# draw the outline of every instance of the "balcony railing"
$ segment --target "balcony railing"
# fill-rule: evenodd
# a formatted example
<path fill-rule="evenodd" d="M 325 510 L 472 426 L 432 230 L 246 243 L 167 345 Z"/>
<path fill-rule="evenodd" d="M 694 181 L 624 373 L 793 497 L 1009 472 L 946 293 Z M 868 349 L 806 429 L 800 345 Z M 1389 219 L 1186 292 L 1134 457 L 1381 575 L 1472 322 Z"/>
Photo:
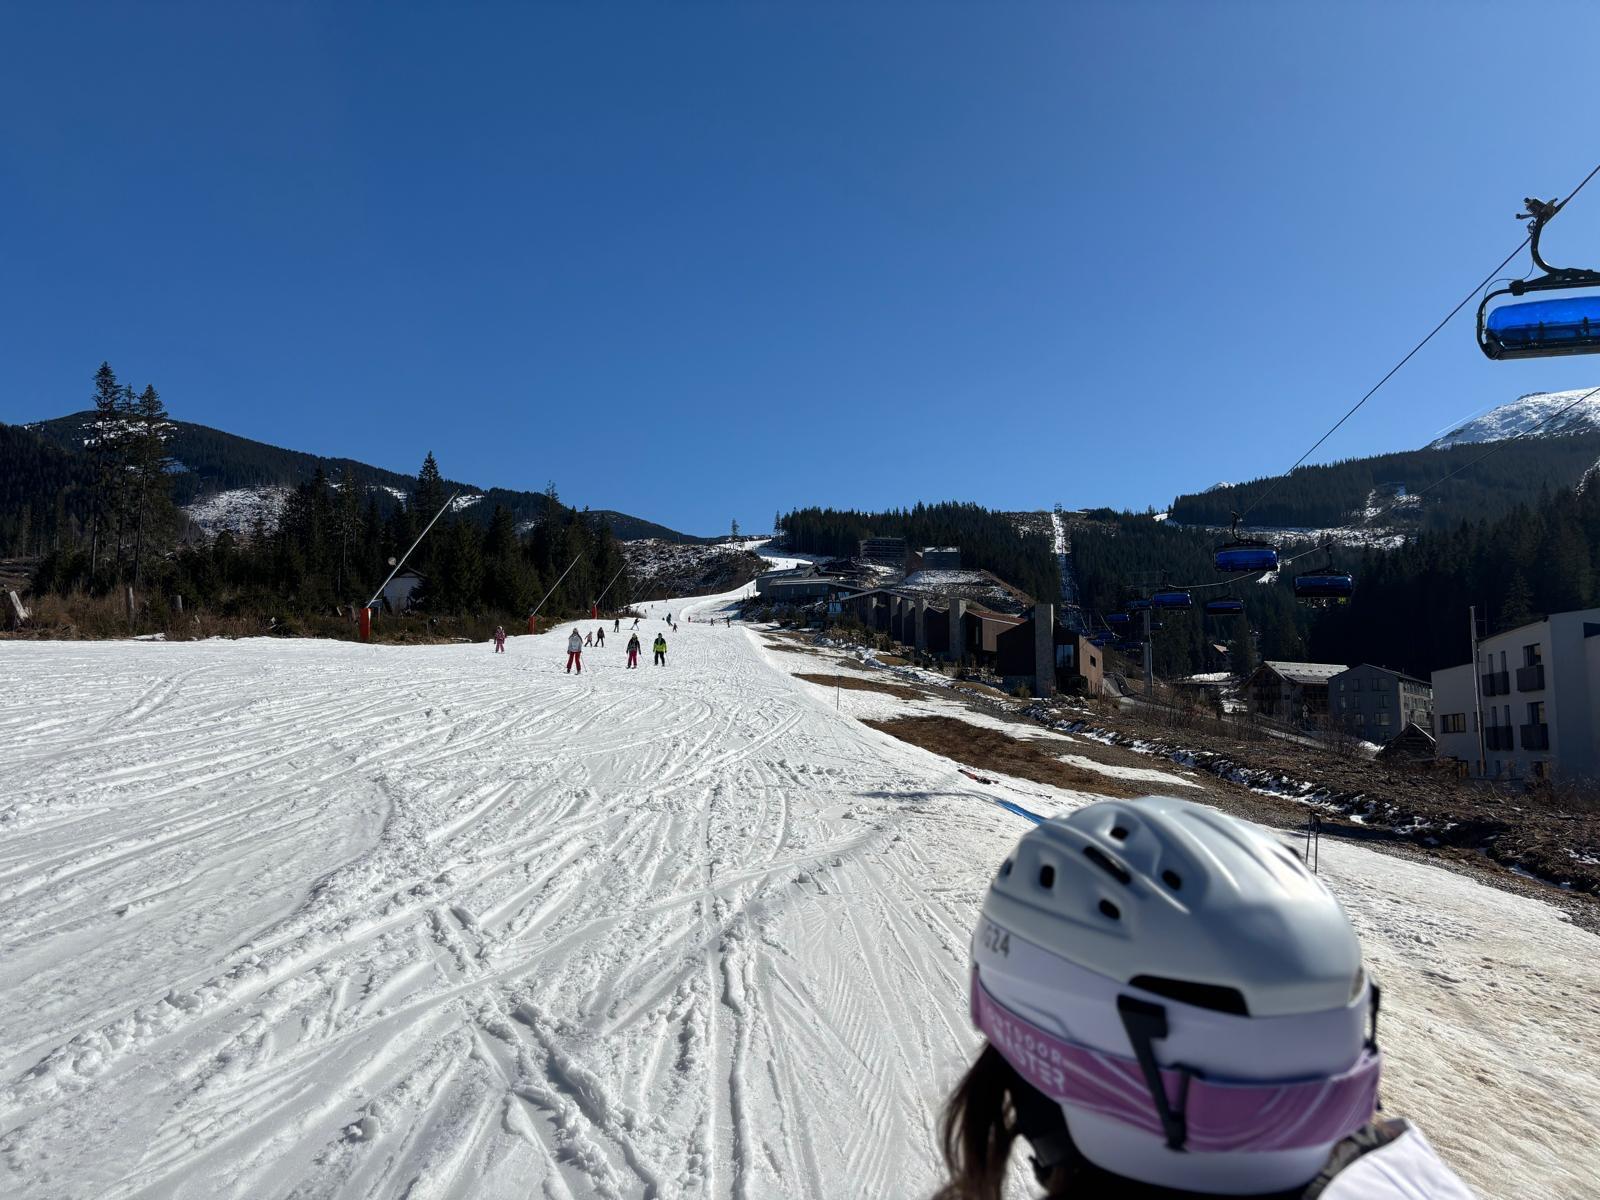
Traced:
<path fill-rule="evenodd" d="M 1485 749 L 1492 751 L 1511 751 L 1514 747 L 1514 735 L 1511 726 L 1486 726 L 1484 730 Z"/>
<path fill-rule="evenodd" d="M 1483 674 L 1481 678 L 1482 686 L 1482 694 L 1487 697 L 1509 694 L 1509 672 L 1503 671 Z"/>
<path fill-rule="evenodd" d="M 1516 673 L 1517 690 L 1524 692 L 1539 690 L 1545 688 L 1544 665 L 1541 663 L 1519 668 Z"/>
<path fill-rule="evenodd" d="M 1524 750 L 1547 750 L 1549 746 L 1549 737 L 1548 724 L 1544 723 L 1537 724 L 1525 724 L 1521 726 L 1521 745 Z"/>

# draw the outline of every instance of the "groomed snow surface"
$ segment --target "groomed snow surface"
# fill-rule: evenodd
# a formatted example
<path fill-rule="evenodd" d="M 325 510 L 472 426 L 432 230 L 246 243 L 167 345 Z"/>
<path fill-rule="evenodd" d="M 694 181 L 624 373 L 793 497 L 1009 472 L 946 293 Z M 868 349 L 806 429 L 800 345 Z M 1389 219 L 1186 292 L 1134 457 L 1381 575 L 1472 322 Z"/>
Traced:
<path fill-rule="evenodd" d="M 966 944 L 987 879 L 1026 825 L 996 798 L 1049 814 L 1091 799 L 1029 783 L 978 784 L 946 761 L 865 727 L 851 714 L 890 700 L 795 680 L 816 658 L 768 649 L 758 631 L 685 622 L 669 639 L 669 667 L 623 670 L 626 625 L 572 677 L 561 672 L 566 626 L 493 655 L 489 646 L 398 648 L 309 641 L 0 644 L 0 1193 L 10 1197 L 923 1197 L 936 1185 L 935 1109 L 977 1045 L 966 1015 Z M 1600 954 L 1555 909 L 1413 862 L 1325 840 L 1321 871 L 1351 911 L 1385 991 L 1386 1109 L 1415 1118 L 1484 1196 L 1591 1197 L 1600 1183 Z M 704 616 L 721 600 L 651 606 Z M 640 624 L 646 645 L 665 625 L 655 614 Z"/>

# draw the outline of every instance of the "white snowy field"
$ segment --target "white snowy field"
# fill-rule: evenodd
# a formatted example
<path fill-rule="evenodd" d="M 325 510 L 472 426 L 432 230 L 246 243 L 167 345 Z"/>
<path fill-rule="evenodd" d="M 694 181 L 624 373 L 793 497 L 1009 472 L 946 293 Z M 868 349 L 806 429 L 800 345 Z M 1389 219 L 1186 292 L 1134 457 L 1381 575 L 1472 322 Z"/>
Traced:
<path fill-rule="evenodd" d="M 935 1109 L 977 1044 L 966 1019 L 966 942 L 986 881 L 1026 823 L 949 762 L 865 727 L 851 716 L 871 700 L 793 679 L 800 656 L 767 650 L 755 631 L 681 623 L 664 669 L 649 665 L 648 642 L 664 625 L 655 615 L 640 624 L 648 654 L 637 672 L 623 669 L 626 625 L 572 677 L 560 669 L 567 627 L 508 645 L 405 648 L 278 640 L 178 644 L 0 642 L 0 1193 L 10 1197 L 922 1197 L 936 1184 Z M 1483 1196 L 1584 1197 L 1600 1191 L 1600 946 L 1550 907 L 1412 862 L 1325 842 L 1322 870 L 1352 912 L 1385 990 L 1386 1108 L 1414 1116 Z M 1010 797 L 1036 811 L 1058 811 L 1089 798 L 1030 784 Z M 705 615 L 722 600 L 652 606 Z"/>

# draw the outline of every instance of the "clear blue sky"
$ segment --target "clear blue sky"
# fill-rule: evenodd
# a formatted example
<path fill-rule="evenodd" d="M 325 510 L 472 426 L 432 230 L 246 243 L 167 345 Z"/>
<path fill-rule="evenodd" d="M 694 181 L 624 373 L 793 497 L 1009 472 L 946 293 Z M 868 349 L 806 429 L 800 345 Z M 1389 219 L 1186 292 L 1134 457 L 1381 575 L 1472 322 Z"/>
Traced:
<path fill-rule="evenodd" d="M 1173 4 L 6 5 L 0 27 L 0 421 L 34 420 L 84 407 L 102 358 L 137 385 L 155 382 L 175 415 L 280 444 L 412 471 L 429 448 L 454 478 L 537 490 L 553 477 L 566 501 L 622 509 L 695 532 L 769 527 L 773 510 L 813 502 L 876 507 L 955 497 L 1001 507 L 1164 504 L 1177 492 L 1281 470 L 1517 241 L 1520 197 L 1566 192 L 1596 161 L 1591 80 L 1541 67 L 1600 43 L 1600 10 L 1556 4 L 1532 21 L 1490 4 Z M 1333 458 L 1422 444 L 1447 424 L 1527 391 L 1600 384 L 1599 361 L 1490 364 L 1475 351 L 1465 314 L 1317 456 Z M 1600 182 L 1553 226 L 1547 246 L 1556 260 L 1600 267 Z"/>

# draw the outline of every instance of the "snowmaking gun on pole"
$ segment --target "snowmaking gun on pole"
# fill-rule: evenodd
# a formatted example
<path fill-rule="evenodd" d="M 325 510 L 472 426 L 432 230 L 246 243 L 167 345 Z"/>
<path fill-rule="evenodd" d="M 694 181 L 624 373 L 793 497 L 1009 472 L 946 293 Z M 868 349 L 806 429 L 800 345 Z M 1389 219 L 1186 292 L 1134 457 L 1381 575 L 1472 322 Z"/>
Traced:
<path fill-rule="evenodd" d="M 407 550 L 394 565 L 392 570 L 359 613 L 360 641 L 371 642 L 371 620 L 373 607 L 382 595 L 384 590 L 444 513 L 451 508 L 460 493 L 458 489 L 449 497 Z"/>
<path fill-rule="evenodd" d="M 549 598 L 574 567 L 581 556 L 581 551 L 572 561 L 555 583 L 549 588 L 530 614 L 528 620 L 528 634 L 537 634 L 537 614 Z"/>

